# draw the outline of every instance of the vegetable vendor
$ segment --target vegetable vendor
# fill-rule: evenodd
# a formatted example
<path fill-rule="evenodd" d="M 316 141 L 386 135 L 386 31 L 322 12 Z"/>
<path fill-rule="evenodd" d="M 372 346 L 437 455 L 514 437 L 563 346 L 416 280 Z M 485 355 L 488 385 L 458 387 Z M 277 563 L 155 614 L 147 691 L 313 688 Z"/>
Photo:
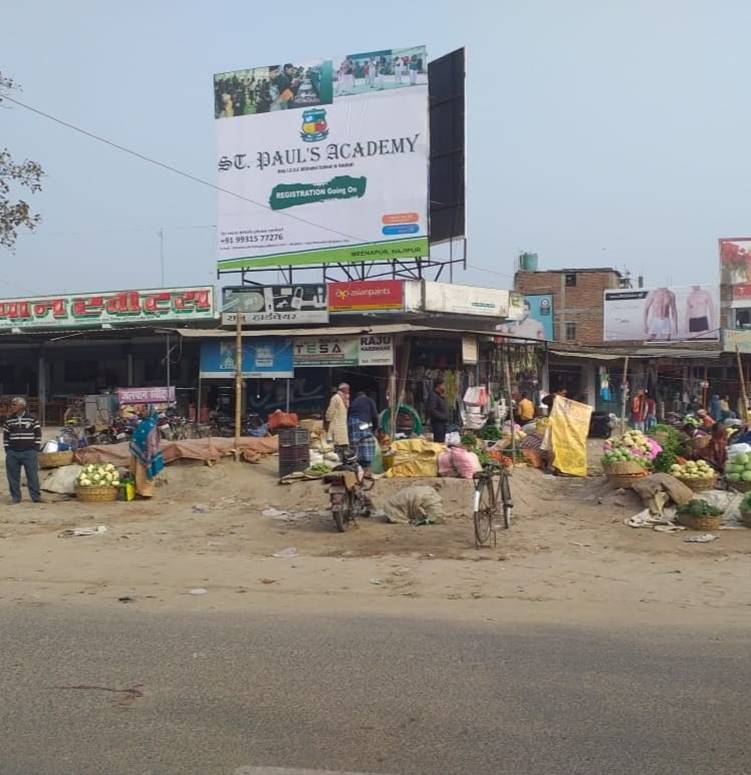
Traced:
<path fill-rule="evenodd" d="M 137 495 L 148 498 L 153 497 L 156 477 L 164 467 L 164 461 L 160 446 L 160 438 L 157 424 L 158 414 L 151 408 L 148 413 L 141 419 L 133 433 L 130 444 L 131 462 L 131 471 L 134 475 Z"/>

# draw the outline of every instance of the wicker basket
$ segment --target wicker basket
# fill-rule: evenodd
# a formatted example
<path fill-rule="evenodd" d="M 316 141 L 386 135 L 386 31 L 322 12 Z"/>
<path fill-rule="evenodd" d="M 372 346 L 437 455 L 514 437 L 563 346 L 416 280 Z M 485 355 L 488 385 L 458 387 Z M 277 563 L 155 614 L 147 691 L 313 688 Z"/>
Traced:
<path fill-rule="evenodd" d="M 83 486 L 75 485 L 75 492 L 77 499 L 83 502 L 113 502 L 117 500 L 118 492 L 119 487 L 111 485 L 99 485 Z"/>
<path fill-rule="evenodd" d="M 684 526 L 697 531 L 713 531 L 719 529 L 722 522 L 722 516 L 709 516 L 695 517 L 679 513 L 677 516 L 678 521 Z"/>
<path fill-rule="evenodd" d="M 751 482 L 743 481 L 732 481 L 726 480 L 729 488 L 737 492 L 745 493 L 751 491 Z"/>
<path fill-rule="evenodd" d="M 72 464 L 74 460 L 74 454 L 72 450 L 64 451 L 46 453 L 40 452 L 38 458 L 39 468 L 46 469 L 58 467 Z"/>
<path fill-rule="evenodd" d="M 693 478 L 675 477 L 681 482 L 690 488 L 694 492 L 702 492 L 715 489 L 717 481 L 717 477 L 705 478 Z"/>
<path fill-rule="evenodd" d="M 643 468 L 639 473 L 627 474 L 607 474 L 607 478 L 610 485 L 615 489 L 624 488 L 624 489 L 629 488 L 640 479 L 647 475 L 647 473 Z"/>
<path fill-rule="evenodd" d="M 613 475 L 637 475 L 641 476 L 645 475 L 646 471 L 644 467 L 635 461 L 622 461 L 624 462 L 610 463 L 603 464 L 603 470 L 608 476 Z"/>
<path fill-rule="evenodd" d="M 703 449 L 709 445 L 711 441 L 711 436 L 707 435 L 699 435 L 701 436 L 696 436 L 691 439 L 691 445 L 695 452 L 696 451 Z"/>
<path fill-rule="evenodd" d="M 747 511 L 742 509 L 740 511 L 741 521 L 745 526 L 751 528 L 751 511 Z"/>

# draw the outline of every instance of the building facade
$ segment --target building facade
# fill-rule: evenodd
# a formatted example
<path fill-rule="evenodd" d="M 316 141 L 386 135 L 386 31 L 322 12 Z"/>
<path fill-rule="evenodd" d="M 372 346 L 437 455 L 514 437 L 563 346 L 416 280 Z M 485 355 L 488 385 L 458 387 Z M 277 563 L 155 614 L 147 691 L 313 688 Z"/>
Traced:
<path fill-rule="evenodd" d="M 604 290 L 622 288 L 624 280 L 620 272 L 611 268 L 592 269 L 569 269 L 538 271 L 516 271 L 514 289 L 527 297 L 549 296 L 551 300 L 553 324 L 553 340 L 570 344 L 594 345 L 603 343 L 603 306 Z"/>

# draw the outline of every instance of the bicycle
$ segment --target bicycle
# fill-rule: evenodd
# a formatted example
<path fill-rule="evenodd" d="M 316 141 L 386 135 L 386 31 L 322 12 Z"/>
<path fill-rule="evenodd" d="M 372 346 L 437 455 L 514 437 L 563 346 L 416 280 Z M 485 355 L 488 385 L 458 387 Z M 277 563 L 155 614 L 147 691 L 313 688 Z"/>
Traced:
<path fill-rule="evenodd" d="M 488 546 L 492 537 L 492 546 L 496 545 L 495 519 L 502 506 L 503 520 L 505 529 L 509 529 L 511 525 L 513 506 L 509 481 L 510 473 L 509 469 L 495 462 L 487 462 L 482 471 L 474 474 L 475 487 L 473 505 L 473 516 L 476 547 Z"/>

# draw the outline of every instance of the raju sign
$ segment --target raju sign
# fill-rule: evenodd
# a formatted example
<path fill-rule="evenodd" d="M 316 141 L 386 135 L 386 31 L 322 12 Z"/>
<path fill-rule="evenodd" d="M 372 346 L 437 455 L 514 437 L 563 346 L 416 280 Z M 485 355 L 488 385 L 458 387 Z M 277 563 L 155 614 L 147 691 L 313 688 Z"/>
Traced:
<path fill-rule="evenodd" d="M 214 290 L 212 286 L 146 290 L 120 291 L 88 294 L 56 295 L 0 300 L 0 328 L 50 328 L 119 323 L 184 322 L 214 318 Z"/>
<path fill-rule="evenodd" d="M 390 49 L 303 60 L 285 58 L 286 64 L 264 66 L 214 75 L 214 91 L 218 188 L 217 253 L 219 270 L 416 258 L 428 255 L 428 63 L 424 46 Z"/>

